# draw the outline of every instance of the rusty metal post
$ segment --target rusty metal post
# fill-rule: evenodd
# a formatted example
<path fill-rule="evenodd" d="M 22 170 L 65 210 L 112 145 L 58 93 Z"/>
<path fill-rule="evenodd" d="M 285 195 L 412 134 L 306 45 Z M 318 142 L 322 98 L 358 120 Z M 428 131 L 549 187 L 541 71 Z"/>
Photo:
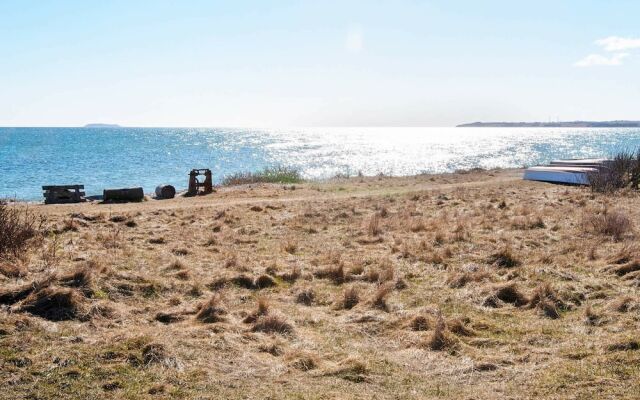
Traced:
<path fill-rule="evenodd" d="M 212 174 L 211 170 L 207 169 L 206 168 L 204 175 L 205 175 L 204 186 L 204 193 L 209 194 L 207 193 L 212 193 L 213 189 Z"/>
<path fill-rule="evenodd" d="M 189 174 L 189 182 L 187 194 L 191 196 L 192 196 L 196 195 L 198 190 L 197 181 L 197 176 L 198 174 L 196 170 L 192 170 Z"/>

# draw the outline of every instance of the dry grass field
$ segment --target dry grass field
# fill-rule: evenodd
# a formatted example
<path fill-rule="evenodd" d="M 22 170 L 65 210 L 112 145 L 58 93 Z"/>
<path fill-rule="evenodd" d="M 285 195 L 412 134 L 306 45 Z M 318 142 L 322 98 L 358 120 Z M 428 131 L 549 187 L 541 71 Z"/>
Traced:
<path fill-rule="evenodd" d="M 164 398 L 379 399 L 424 398 L 465 399 L 545 399 L 638 398 L 640 391 L 640 247 L 636 230 L 640 217 L 639 198 L 636 194 L 597 195 L 584 188 L 520 181 L 521 171 L 509 170 L 400 178 L 370 177 L 288 185 L 266 184 L 221 188 L 210 196 L 117 205 L 29 206 L 47 217 L 49 231 L 16 257 L 5 256 L 0 263 L 0 399 L 52 399 L 69 398 L 160 399 Z"/>

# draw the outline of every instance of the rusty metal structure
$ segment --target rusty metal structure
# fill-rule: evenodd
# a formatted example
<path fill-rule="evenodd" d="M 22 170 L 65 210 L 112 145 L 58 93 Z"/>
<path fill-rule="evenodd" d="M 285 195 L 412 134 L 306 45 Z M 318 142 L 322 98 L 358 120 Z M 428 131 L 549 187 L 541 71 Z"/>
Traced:
<path fill-rule="evenodd" d="M 208 194 L 213 192 L 213 187 L 212 174 L 210 169 L 192 169 L 189 175 L 189 182 L 187 194 L 189 196 L 194 196 L 200 194 Z M 204 177 L 204 180 L 200 180 L 199 177 Z"/>

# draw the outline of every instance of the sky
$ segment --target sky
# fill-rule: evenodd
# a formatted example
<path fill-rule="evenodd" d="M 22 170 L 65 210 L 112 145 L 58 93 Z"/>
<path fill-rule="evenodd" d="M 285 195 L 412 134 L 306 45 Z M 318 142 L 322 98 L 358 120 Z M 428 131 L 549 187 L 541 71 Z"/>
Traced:
<path fill-rule="evenodd" d="M 472 0 L 409 1 L 401 0 L 244 1 L 84 0 L 80 1 L 0 0 L 0 126 L 79 126 L 89 123 L 114 123 L 128 126 L 267 127 L 312 126 L 447 126 L 476 121 L 535 121 L 640 119 L 640 0 L 538 0 L 534 1 Z"/>

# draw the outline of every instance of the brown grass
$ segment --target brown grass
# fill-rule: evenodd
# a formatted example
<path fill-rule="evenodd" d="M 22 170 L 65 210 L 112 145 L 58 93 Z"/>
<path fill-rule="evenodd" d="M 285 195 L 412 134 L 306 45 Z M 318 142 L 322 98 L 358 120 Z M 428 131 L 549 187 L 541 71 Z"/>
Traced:
<path fill-rule="evenodd" d="M 204 323 L 209 323 L 224 322 L 225 320 L 226 311 L 221 304 L 221 300 L 219 295 L 213 295 L 210 299 L 201 305 L 196 315 L 196 319 Z"/>
<path fill-rule="evenodd" d="M 252 332 L 275 333 L 286 335 L 292 334 L 294 330 L 293 325 L 286 321 L 285 317 L 275 314 L 267 314 L 269 315 L 260 316 L 257 320 L 252 328 Z"/>
<path fill-rule="evenodd" d="M 426 342 L 426 346 L 430 349 L 435 351 L 439 351 L 447 349 L 452 347 L 454 343 L 453 339 L 449 336 L 446 327 L 446 322 L 440 313 L 437 318 L 435 326 L 432 334 Z"/>
<path fill-rule="evenodd" d="M 376 290 L 373 297 L 371 301 L 371 305 L 375 308 L 382 309 L 380 310 L 388 311 L 389 307 L 387 303 L 387 298 L 393 290 L 393 285 L 389 284 L 383 284 Z"/>
<path fill-rule="evenodd" d="M 426 331 L 430 329 L 431 325 L 431 323 L 428 318 L 422 315 L 419 315 L 412 318 L 409 325 L 412 330 L 417 331 Z"/>
<path fill-rule="evenodd" d="M 87 309 L 84 298 L 77 290 L 64 288 L 51 287 L 47 287 L 29 295 L 22 304 L 21 310 L 41 317 L 53 321 L 60 321 L 85 318 Z"/>
<path fill-rule="evenodd" d="M 72 225 L 77 228 L 44 235 L 17 257 L 2 258 L 1 263 L 19 266 L 21 274 L 0 274 L 0 352 L 5 360 L 0 379 L 4 386 L 0 398 L 78 398 L 165 397 L 198 398 L 214 393 L 221 398 L 393 398 L 436 397 L 445 399 L 506 397 L 540 399 L 593 398 L 633 398 L 638 391 L 637 350 L 633 350 L 637 324 L 640 249 L 634 244 L 632 230 L 617 240 L 584 227 L 581 214 L 614 206 L 634 221 L 640 218 L 637 193 L 625 192 L 610 198 L 583 189 L 522 181 L 520 171 L 493 171 L 483 173 L 399 178 L 377 177 L 299 184 L 294 191 L 281 185 L 258 185 L 219 189 L 215 195 L 135 204 L 100 205 L 30 206 L 36 212 L 45 214 L 53 227 Z M 380 214 L 381 234 L 372 238 L 367 226 L 373 214 Z M 293 254 L 282 248 L 287 239 L 297 244 Z M 126 216 L 122 223 L 109 222 L 110 215 Z M 119 229 L 114 246 L 110 246 L 110 235 Z M 249 209 L 258 203 L 262 212 Z"/>
<path fill-rule="evenodd" d="M 338 303 L 339 308 L 347 309 L 351 309 L 359 303 L 360 299 L 359 291 L 357 287 L 353 286 L 345 289 L 342 295 L 341 299 Z"/>
<path fill-rule="evenodd" d="M 519 266 L 521 263 L 519 259 L 513 254 L 511 247 L 507 246 L 501 250 L 497 252 L 492 254 L 488 259 L 488 263 L 501 268 L 513 268 Z"/>

